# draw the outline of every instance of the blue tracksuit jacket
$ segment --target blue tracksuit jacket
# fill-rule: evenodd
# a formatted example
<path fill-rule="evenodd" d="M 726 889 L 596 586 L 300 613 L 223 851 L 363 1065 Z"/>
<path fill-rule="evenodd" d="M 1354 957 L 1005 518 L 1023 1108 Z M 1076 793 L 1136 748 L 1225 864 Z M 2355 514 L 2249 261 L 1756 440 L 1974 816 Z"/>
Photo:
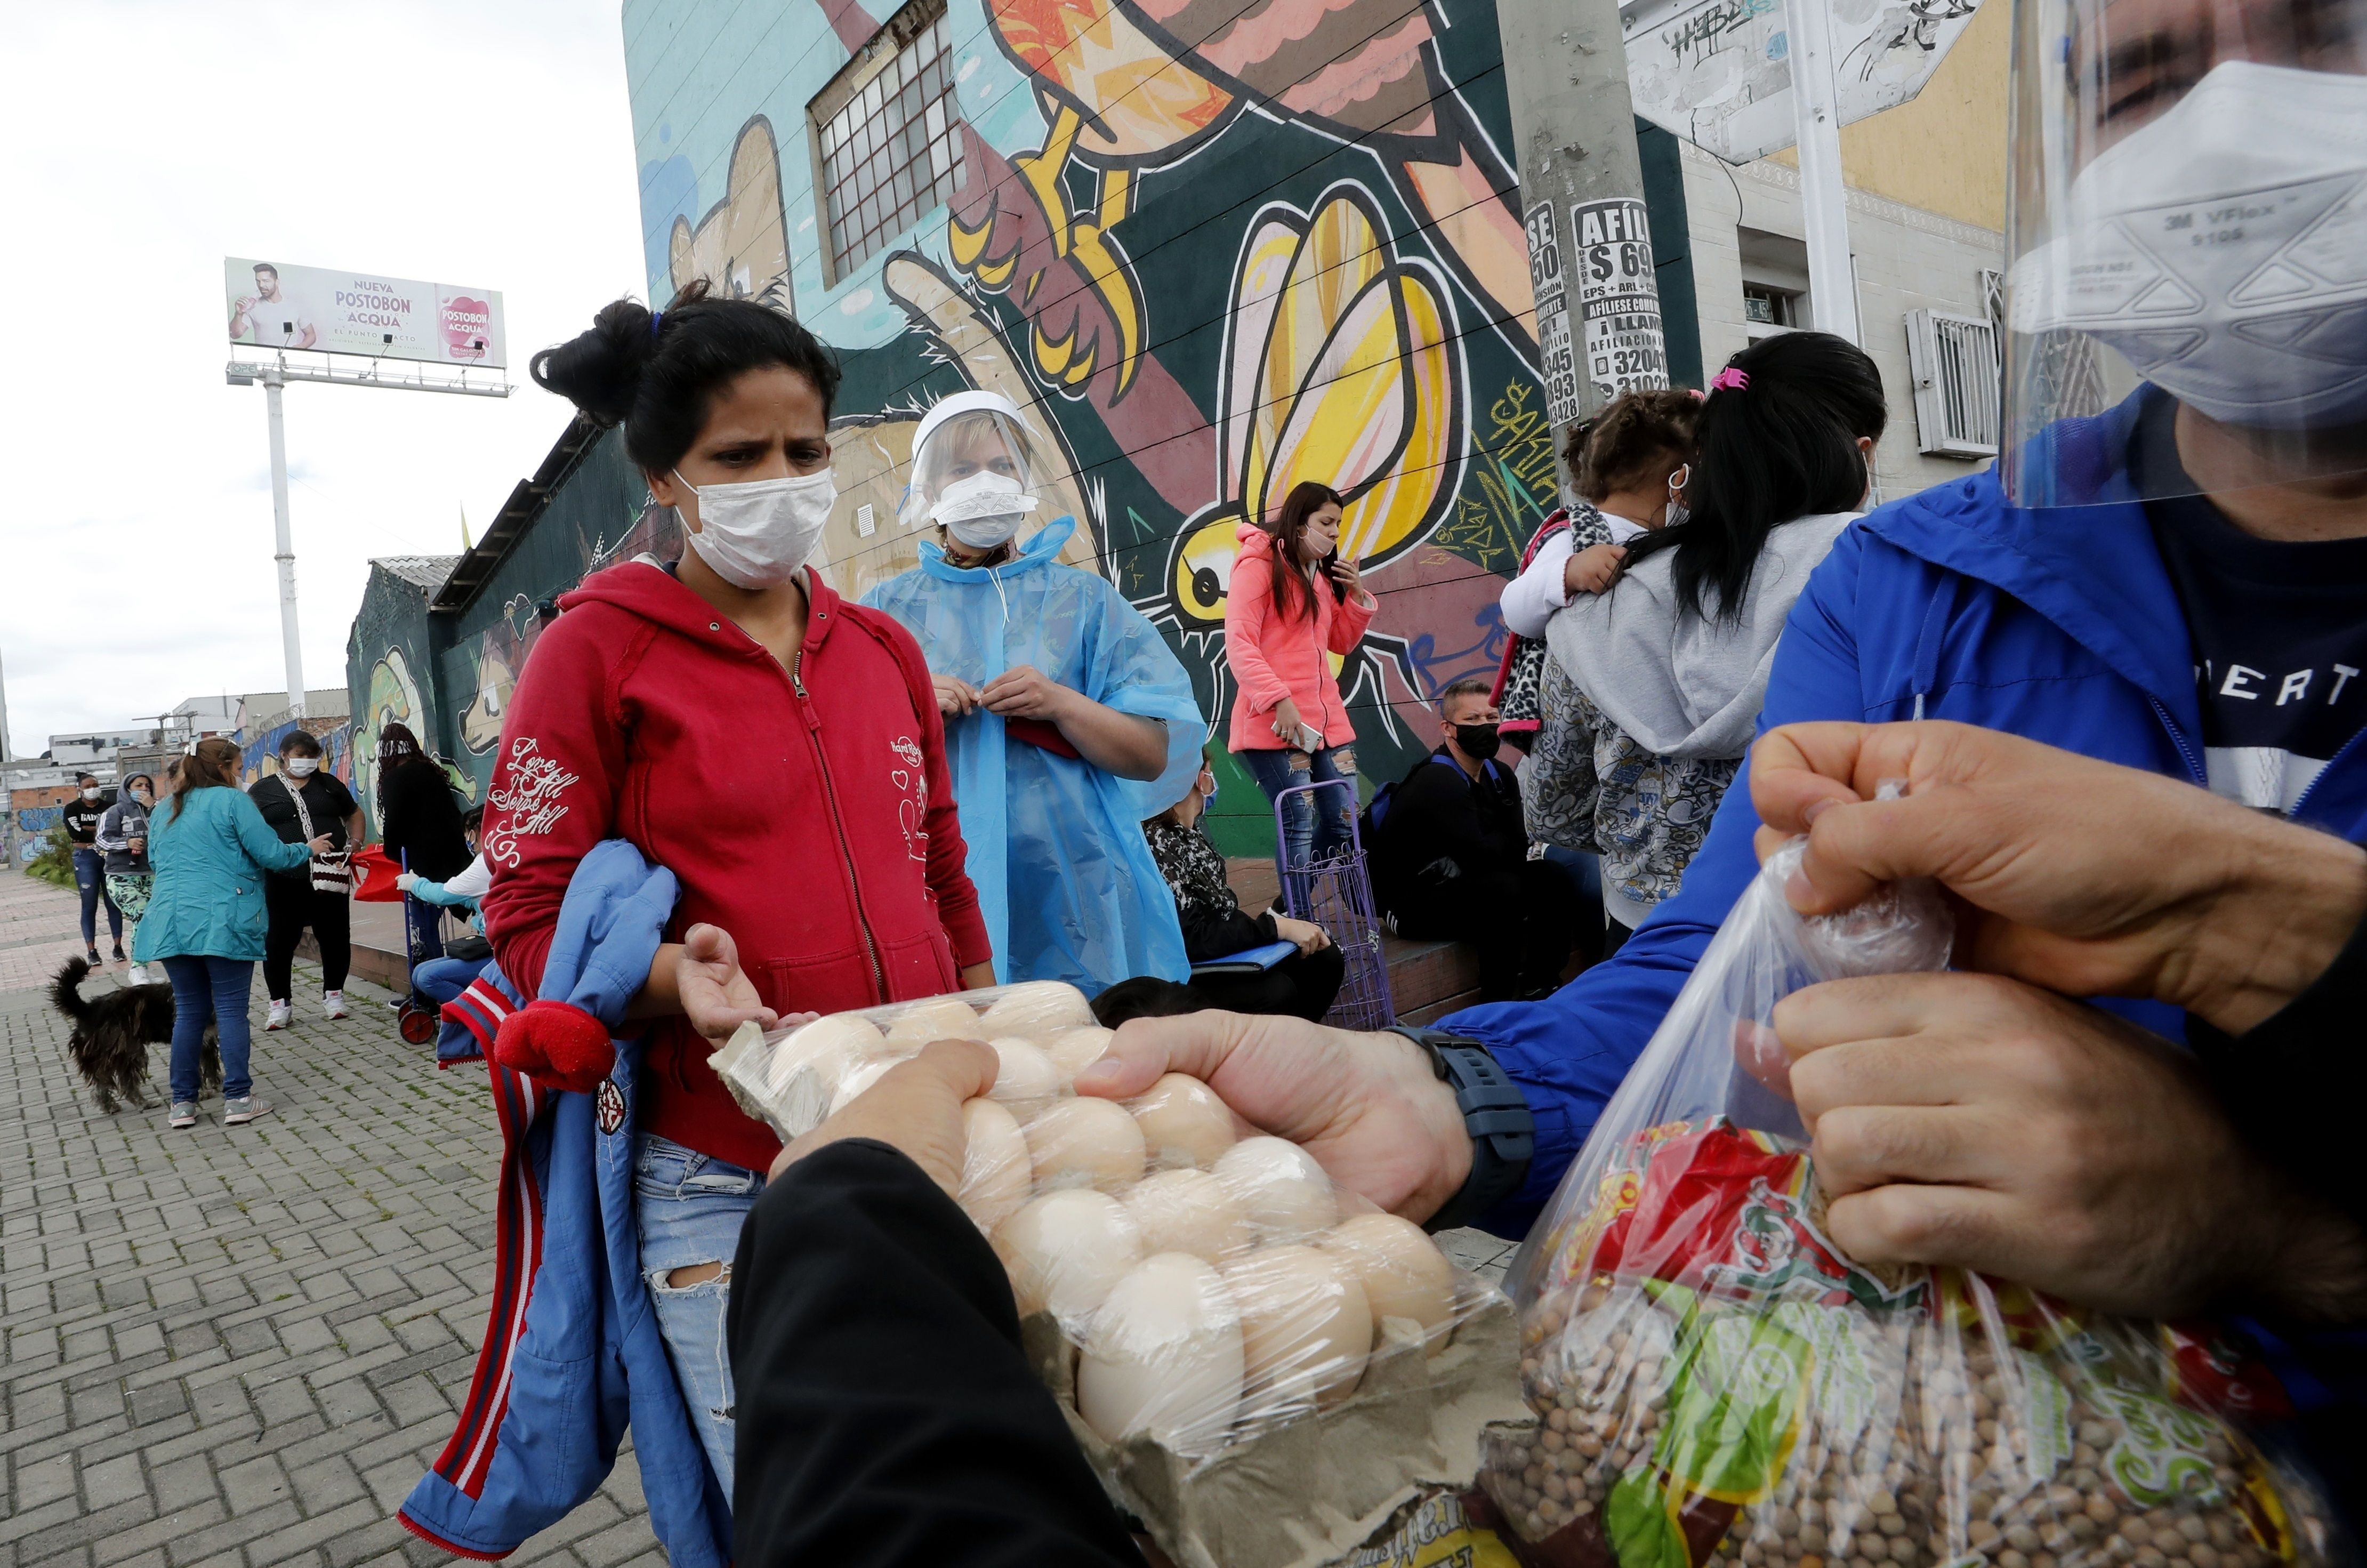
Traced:
<path fill-rule="evenodd" d="M 640 1042 L 617 1040 L 612 1074 L 593 1095 L 552 1090 L 487 1059 L 504 1142 L 492 1310 L 477 1369 L 452 1440 L 402 1505 L 398 1517 L 412 1532 L 459 1555 L 489 1560 L 504 1556 L 587 1499 L 609 1472 L 629 1424 L 653 1530 L 675 1568 L 729 1568 L 731 1519 L 682 1398 L 641 1271 L 634 1199 L 635 1086 Z M 614 839 L 596 846 L 577 868 L 563 903 L 539 994 L 580 1006 L 615 1029 L 645 979 L 679 892 L 673 872 L 648 863 L 631 844 Z M 491 965 L 464 999 L 488 1029 L 524 1000 Z M 448 1023 L 445 1065 L 476 1042 L 457 1022 Z"/>

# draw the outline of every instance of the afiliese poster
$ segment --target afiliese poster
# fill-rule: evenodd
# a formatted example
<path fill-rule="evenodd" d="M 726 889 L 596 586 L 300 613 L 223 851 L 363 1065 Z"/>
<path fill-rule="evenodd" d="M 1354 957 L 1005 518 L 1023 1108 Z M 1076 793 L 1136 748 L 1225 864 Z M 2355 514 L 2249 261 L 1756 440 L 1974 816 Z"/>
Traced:
<path fill-rule="evenodd" d="M 436 363 L 501 368 L 506 364 L 502 298 L 497 290 L 291 265 L 267 259 L 231 257 L 225 260 L 225 307 L 229 335 L 234 346 L 258 348 L 310 350 Z"/>

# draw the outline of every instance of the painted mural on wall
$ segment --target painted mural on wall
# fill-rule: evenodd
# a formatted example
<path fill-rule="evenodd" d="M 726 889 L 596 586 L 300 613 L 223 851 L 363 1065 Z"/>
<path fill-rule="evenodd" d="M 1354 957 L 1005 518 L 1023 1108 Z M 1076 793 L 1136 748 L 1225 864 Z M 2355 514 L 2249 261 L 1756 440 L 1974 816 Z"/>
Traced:
<path fill-rule="evenodd" d="M 431 612 L 428 594 L 416 583 L 375 568 L 348 638 L 348 683 L 354 700 L 348 778 L 376 835 L 376 758 L 379 730 L 396 721 L 409 726 L 442 768 L 459 799 L 471 804 L 484 798 L 508 701 L 533 643 L 558 611 L 558 600 L 593 573 L 647 553 L 667 561 L 681 553 L 679 525 L 671 510 L 652 506 L 611 435 L 595 443 L 472 601 L 457 613 Z"/>
<path fill-rule="evenodd" d="M 323 768 L 359 794 L 355 779 L 354 730 L 351 722 L 326 724 L 290 720 L 254 735 L 241 734 L 242 758 L 242 788 L 280 772 L 278 751 L 281 741 L 290 733 L 300 728 L 313 734 L 321 745 Z"/>
<path fill-rule="evenodd" d="M 948 0 L 962 172 L 955 199 L 845 276 L 826 281 L 808 108 L 889 17 L 881 0 L 824 0 L 784 11 L 709 0 L 628 0 L 624 16 L 652 299 L 702 276 L 721 291 L 789 305 L 844 358 L 834 454 L 842 497 L 824 546 L 833 585 L 856 595 L 916 562 L 917 532 L 896 522 L 913 425 L 934 399 L 969 386 L 1004 392 L 1064 469 L 1053 505 L 1081 523 L 1063 558 L 1107 576 L 1175 640 L 1216 725 L 1232 697 L 1222 659 L 1222 617 L 1238 520 L 1265 517 L 1298 479 L 1324 479 L 1350 498 L 1342 542 L 1361 556 L 1383 607 L 1374 632 L 1342 669 L 1369 776 L 1395 777 L 1436 738 L 1419 705 L 1454 676 L 1494 669 L 1504 642 L 1495 599 L 1524 541 L 1554 501 L 1553 456 L 1535 372 L 1527 252 L 1515 211 L 1493 0 L 1280 0 L 1257 7 L 1195 0 Z"/>

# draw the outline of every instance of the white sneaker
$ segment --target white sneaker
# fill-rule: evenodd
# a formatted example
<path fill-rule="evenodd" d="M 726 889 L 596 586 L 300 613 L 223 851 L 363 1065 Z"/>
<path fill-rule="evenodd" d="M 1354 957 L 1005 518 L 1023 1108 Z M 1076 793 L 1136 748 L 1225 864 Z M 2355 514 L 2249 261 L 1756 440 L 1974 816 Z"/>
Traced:
<path fill-rule="evenodd" d="M 289 1026 L 291 1017 L 291 1004 L 284 1000 L 272 1000 L 269 1005 L 266 1027 L 266 1032 L 283 1029 Z"/>
<path fill-rule="evenodd" d="M 127 972 L 127 984 L 133 986 L 150 984 L 150 979 L 143 965 L 134 962 L 129 966 Z"/>
<path fill-rule="evenodd" d="M 324 1017 L 331 1019 L 341 1019 L 350 1017 L 345 1006 L 342 991 L 323 991 Z"/>

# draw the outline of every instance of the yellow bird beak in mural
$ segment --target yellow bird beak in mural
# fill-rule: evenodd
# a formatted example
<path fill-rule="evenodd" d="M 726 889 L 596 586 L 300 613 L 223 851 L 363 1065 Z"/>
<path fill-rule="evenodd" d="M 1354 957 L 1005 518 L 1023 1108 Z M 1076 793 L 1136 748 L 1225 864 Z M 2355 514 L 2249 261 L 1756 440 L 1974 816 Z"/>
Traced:
<path fill-rule="evenodd" d="M 1243 248 L 1233 288 L 1221 424 L 1227 492 L 1248 518 L 1267 518 L 1295 484 L 1310 479 L 1330 485 L 1346 496 L 1339 549 L 1369 567 L 1385 562 L 1430 534 L 1453 497 L 1464 393 L 1460 356 L 1443 301 L 1444 283 L 1424 263 L 1396 258 L 1364 188 L 1343 184 L 1328 194 L 1310 216 L 1282 203 L 1263 211 Z"/>

